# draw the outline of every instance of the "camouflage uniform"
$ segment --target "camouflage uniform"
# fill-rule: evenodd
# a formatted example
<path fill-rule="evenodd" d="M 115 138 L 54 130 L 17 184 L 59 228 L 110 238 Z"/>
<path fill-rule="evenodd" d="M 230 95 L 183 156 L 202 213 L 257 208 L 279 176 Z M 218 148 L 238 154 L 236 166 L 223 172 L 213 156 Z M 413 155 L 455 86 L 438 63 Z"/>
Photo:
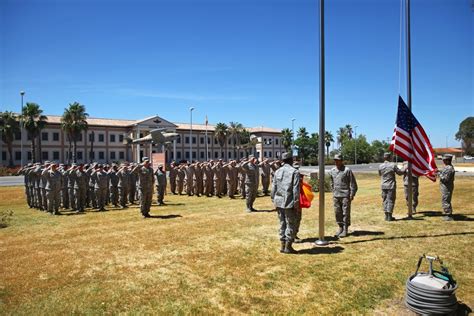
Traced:
<path fill-rule="evenodd" d="M 173 162 L 170 167 L 169 174 L 170 189 L 172 194 L 177 194 L 176 191 L 176 187 L 177 173 L 177 167 Z"/>
<path fill-rule="evenodd" d="M 418 204 L 419 188 L 419 179 L 416 175 L 412 175 L 412 208 L 414 213 L 416 213 L 416 208 Z M 408 171 L 406 171 L 403 177 L 404 189 L 405 197 L 407 205 L 408 206 L 409 206 L 408 199 L 409 199 L 408 194 L 409 183 Z"/>
<path fill-rule="evenodd" d="M 246 173 L 245 188 L 246 202 L 247 212 L 255 211 L 253 204 L 257 196 L 258 188 L 259 169 L 257 165 L 250 160 L 242 164 L 242 170 Z"/>
<path fill-rule="evenodd" d="M 351 170 L 347 167 L 343 165 L 340 170 L 336 167 L 332 168 L 329 173 L 333 198 L 334 207 L 336 222 L 340 228 L 336 235 L 347 235 L 347 230 L 351 223 L 351 201 L 355 196 L 358 189 L 356 180 Z"/>
<path fill-rule="evenodd" d="M 395 174 L 402 175 L 403 171 L 399 169 L 395 163 L 386 160 L 379 167 L 378 171 L 381 178 L 381 185 L 383 204 L 384 211 L 386 215 L 386 220 L 393 220 L 392 215 L 395 204 L 396 198 L 396 181 Z"/>
<path fill-rule="evenodd" d="M 62 188 L 62 176 L 60 172 L 56 170 L 55 171 L 47 169 L 42 172 L 42 175 L 46 180 L 45 188 L 48 208 L 49 212 L 54 215 L 58 215 L 59 211 L 60 202 L 61 196 L 60 196 Z"/>
<path fill-rule="evenodd" d="M 299 207 L 300 187 L 300 175 L 298 170 L 294 168 L 286 162 L 276 173 L 272 185 L 271 198 L 277 210 L 280 223 L 279 235 L 282 245 L 281 252 L 289 253 L 293 253 L 296 251 L 291 247 L 296 235 L 297 223 L 297 211 Z"/>
<path fill-rule="evenodd" d="M 151 206 L 152 200 L 153 191 L 154 173 L 153 169 L 151 167 L 147 167 L 140 165 L 133 169 L 131 173 L 136 175 L 138 179 L 138 188 L 140 192 L 140 209 L 142 216 L 147 217 L 151 216 L 149 214 Z"/>
<path fill-rule="evenodd" d="M 120 205 L 123 209 L 127 207 L 127 199 L 129 194 L 130 174 L 128 170 L 128 167 L 124 166 L 117 172 L 118 180 L 118 193 L 120 201 Z"/>
<path fill-rule="evenodd" d="M 164 205 L 164 197 L 166 190 L 167 181 L 166 176 L 166 172 L 161 169 L 163 168 L 159 168 L 155 171 L 156 183 L 157 199 L 158 205 Z"/>
<path fill-rule="evenodd" d="M 269 195 L 270 176 L 271 172 L 271 167 L 267 160 L 265 159 L 262 163 L 258 164 L 261 169 L 261 175 L 263 194 L 265 195 Z"/>
<path fill-rule="evenodd" d="M 99 211 L 103 211 L 105 210 L 105 206 L 107 195 L 107 190 L 109 179 L 108 174 L 104 171 L 102 169 L 98 170 L 97 170 L 91 174 L 91 179 L 94 179 L 94 187 L 95 195 L 97 199 L 97 207 Z"/>
<path fill-rule="evenodd" d="M 117 174 L 117 170 L 113 168 L 109 171 L 109 185 L 110 201 L 113 206 L 117 207 L 119 202 L 119 197 L 118 188 L 119 178 Z"/>
<path fill-rule="evenodd" d="M 77 212 L 84 212 L 86 204 L 87 194 L 89 183 L 88 174 L 83 170 L 78 169 L 70 174 L 73 179 L 74 187 L 75 206 Z"/>
<path fill-rule="evenodd" d="M 213 192 L 213 170 L 211 169 L 211 165 L 210 163 L 206 163 L 203 170 L 204 191 L 204 194 L 207 196 L 212 196 Z"/>
<path fill-rule="evenodd" d="M 455 172 L 454 167 L 450 164 L 445 166 L 439 174 L 440 184 L 440 189 L 442 197 L 442 207 L 444 212 L 447 217 L 446 219 L 451 218 L 453 210 L 452 208 L 451 201 L 454 188 Z"/>
<path fill-rule="evenodd" d="M 177 193 L 180 195 L 182 195 L 184 187 L 185 177 L 186 177 L 186 173 L 184 169 L 185 168 L 182 164 L 177 170 Z"/>

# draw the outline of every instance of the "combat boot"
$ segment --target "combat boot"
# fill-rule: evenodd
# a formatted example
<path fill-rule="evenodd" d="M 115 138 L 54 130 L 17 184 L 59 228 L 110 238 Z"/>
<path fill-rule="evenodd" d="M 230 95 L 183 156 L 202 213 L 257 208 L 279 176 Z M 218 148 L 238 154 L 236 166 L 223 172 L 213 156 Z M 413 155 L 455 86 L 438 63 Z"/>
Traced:
<path fill-rule="evenodd" d="M 280 253 L 284 253 L 285 248 L 285 244 L 286 244 L 285 240 L 282 240 L 281 243 Z"/>
<path fill-rule="evenodd" d="M 387 212 L 387 221 L 395 221 L 395 219 L 392 215 L 392 214 Z"/>
<path fill-rule="evenodd" d="M 333 236 L 338 237 L 340 236 L 340 235 L 343 231 L 343 226 L 339 226 L 339 228 L 335 235 Z"/>
<path fill-rule="evenodd" d="M 286 243 L 285 241 L 285 247 L 283 253 L 288 254 L 296 254 L 297 252 L 292 246 L 292 242 L 287 241 Z"/>
<path fill-rule="evenodd" d="M 349 236 L 348 235 L 348 226 L 344 226 L 341 233 L 337 236 L 341 238 Z"/>

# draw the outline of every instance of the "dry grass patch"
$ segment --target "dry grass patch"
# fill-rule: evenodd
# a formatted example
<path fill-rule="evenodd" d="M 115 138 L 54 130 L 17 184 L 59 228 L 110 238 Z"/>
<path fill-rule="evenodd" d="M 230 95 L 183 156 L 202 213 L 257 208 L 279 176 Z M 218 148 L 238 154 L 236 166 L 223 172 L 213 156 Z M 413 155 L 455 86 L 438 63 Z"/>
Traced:
<path fill-rule="evenodd" d="M 135 314 L 139 313 L 186 314 L 338 314 L 407 313 L 402 303 L 405 279 L 414 272 L 418 256 L 423 253 L 438 254 L 446 261 L 460 284 L 458 297 L 472 308 L 474 304 L 474 275 L 472 271 L 474 230 L 474 177 L 457 177 L 453 205 L 458 221 L 442 222 L 440 215 L 440 198 L 438 185 L 422 179 L 419 213 L 415 215 L 417 220 L 388 223 L 383 220 L 378 176 L 370 175 L 357 175 L 360 190 L 353 204 L 351 237 L 332 242 L 328 248 L 312 248 L 317 234 L 317 203 L 304 213 L 300 236 L 307 241 L 294 247 L 301 252 L 297 255 L 283 255 L 278 252 L 277 217 L 268 197 L 257 198 L 256 207 L 266 212 L 246 214 L 244 200 L 236 200 L 168 195 L 165 200 L 169 205 L 165 207 L 152 206 L 153 219 L 142 220 L 137 207 L 105 212 L 88 212 L 84 215 L 66 215 L 54 217 L 25 207 L 22 187 L 0 188 L 0 210 L 11 209 L 15 212 L 10 226 L 0 230 L 0 309 L 6 314 Z M 335 230 L 331 199 L 327 194 L 326 213 L 326 236 L 331 235 Z M 395 213 L 396 218 L 405 217 L 406 211 L 401 183 Z"/>

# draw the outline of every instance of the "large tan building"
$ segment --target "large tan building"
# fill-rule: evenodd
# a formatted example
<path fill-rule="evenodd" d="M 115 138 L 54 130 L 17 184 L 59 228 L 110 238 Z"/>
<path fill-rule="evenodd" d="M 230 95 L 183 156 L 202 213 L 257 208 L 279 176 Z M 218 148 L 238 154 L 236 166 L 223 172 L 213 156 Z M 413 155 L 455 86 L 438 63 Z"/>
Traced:
<path fill-rule="evenodd" d="M 94 118 L 88 118 L 89 129 L 82 134 L 77 144 L 77 161 L 86 163 L 92 161 L 103 163 L 118 161 L 139 161 L 141 156 L 149 156 L 153 153 L 166 152 L 166 161 L 177 160 L 196 160 L 201 161 L 220 158 L 229 159 L 243 158 L 246 154 L 244 150 L 235 149 L 232 141 L 229 137 L 222 151 L 214 134 L 215 125 L 193 124 L 191 129 L 190 123 L 172 123 L 158 116 L 153 116 L 140 120 L 125 120 Z M 47 126 L 41 133 L 41 160 L 51 160 L 68 163 L 69 143 L 65 134 L 62 130 L 60 124 L 61 116 L 49 115 Z M 264 127 L 246 128 L 252 134 L 258 137 L 262 141 L 253 149 L 253 153 L 259 158 L 279 158 L 284 149 L 282 143 L 280 130 Z M 131 145 L 123 141 L 125 137 L 137 138 L 147 135 L 149 131 L 157 128 L 165 128 L 169 131 L 174 131 L 179 134 L 179 138 L 167 147 L 149 144 Z M 30 162 L 32 158 L 31 151 L 31 143 L 25 130 L 23 136 L 23 163 Z M 13 146 L 13 158 L 16 165 L 21 165 L 21 150 L 20 133 L 17 134 Z M 0 141 L 1 165 L 8 165 L 8 156 L 7 149 L 4 143 Z"/>

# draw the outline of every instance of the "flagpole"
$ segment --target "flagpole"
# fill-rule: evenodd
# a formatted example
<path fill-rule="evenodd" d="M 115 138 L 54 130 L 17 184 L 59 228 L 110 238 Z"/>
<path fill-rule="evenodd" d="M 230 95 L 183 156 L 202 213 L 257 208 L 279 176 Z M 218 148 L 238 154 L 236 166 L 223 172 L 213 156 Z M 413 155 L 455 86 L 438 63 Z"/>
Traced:
<path fill-rule="evenodd" d="M 319 161 L 318 160 L 319 170 L 319 239 L 314 243 L 319 246 L 323 246 L 328 245 L 328 241 L 326 241 L 324 237 L 325 209 L 324 191 L 325 185 L 325 152 L 324 148 L 325 122 L 325 66 L 324 43 L 324 0 L 319 0 L 320 30 L 320 94 L 319 117 L 319 151 L 318 155 Z"/>
<path fill-rule="evenodd" d="M 412 107 L 411 81 L 411 54 L 410 21 L 410 0 L 405 0 L 406 20 L 406 41 L 407 75 L 407 105 L 411 113 Z M 412 219 L 412 211 L 413 213 L 412 206 L 413 195 L 412 184 L 412 164 L 409 160 L 408 165 L 408 188 L 407 192 L 408 198 L 407 205 L 408 203 L 408 219 Z"/>

